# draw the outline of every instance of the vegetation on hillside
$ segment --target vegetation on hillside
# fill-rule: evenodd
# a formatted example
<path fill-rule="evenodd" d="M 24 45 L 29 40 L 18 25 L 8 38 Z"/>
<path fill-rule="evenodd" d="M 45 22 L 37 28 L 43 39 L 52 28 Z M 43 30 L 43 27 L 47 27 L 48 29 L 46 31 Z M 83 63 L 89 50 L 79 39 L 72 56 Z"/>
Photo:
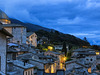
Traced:
<path fill-rule="evenodd" d="M 85 46 L 89 46 L 90 45 L 89 42 L 82 40 L 72 35 L 68 34 L 64 34 L 57 31 L 53 32 L 51 32 L 53 31 L 49 32 L 42 30 L 40 30 L 35 33 L 38 35 L 38 39 L 44 36 L 48 38 L 49 39 L 51 44 L 57 45 L 61 44 L 60 45 L 64 43 L 62 42 L 67 42 L 65 43 L 71 46 L 79 46 L 80 47 Z"/>

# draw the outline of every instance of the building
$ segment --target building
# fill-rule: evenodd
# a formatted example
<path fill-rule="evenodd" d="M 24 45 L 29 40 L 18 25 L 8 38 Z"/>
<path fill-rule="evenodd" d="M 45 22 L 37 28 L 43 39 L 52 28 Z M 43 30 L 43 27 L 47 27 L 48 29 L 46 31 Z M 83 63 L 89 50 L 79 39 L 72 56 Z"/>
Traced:
<path fill-rule="evenodd" d="M 22 25 L 18 24 L 4 24 L 3 27 L 10 33 L 14 36 L 13 38 L 8 41 L 10 42 L 22 44 L 25 44 L 26 42 L 26 27 Z"/>
<path fill-rule="evenodd" d="M 55 50 L 62 50 L 63 49 L 63 45 L 56 45 L 54 46 Z M 68 46 L 66 46 L 67 52 L 68 50 Z"/>
<path fill-rule="evenodd" d="M 11 48 L 9 49 L 7 49 L 7 60 L 16 60 L 17 54 L 18 56 L 18 51 L 15 50 Z"/>
<path fill-rule="evenodd" d="M 24 62 L 17 60 L 13 60 L 15 61 L 7 61 L 7 75 L 34 75 L 34 68 L 35 66 L 31 64 L 28 64 L 28 63 L 24 61 Z"/>
<path fill-rule="evenodd" d="M 32 32 L 27 32 L 27 39 L 26 43 L 29 44 L 33 45 L 33 46 L 37 47 L 37 37 L 36 33 Z"/>
<path fill-rule="evenodd" d="M 78 48 L 80 49 L 73 50 L 71 59 L 73 59 L 71 61 L 67 61 L 66 64 L 66 75 L 68 75 L 68 71 L 67 73 L 68 70 L 70 75 L 72 73 L 76 74 L 83 75 L 89 75 L 89 74 L 93 75 L 91 74 L 95 75 L 93 73 L 96 68 L 97 60 L 95 50 L 87 48 L 88 49 L 84 48 Z"/>
<path fill-rule="evenodd" d="M 50 51 L 48 51 L 43 54 L 47 56 L 49 56 L 47 55 L 54 57 L 52 58 L 56 58 L 57 59 L 56 64 L 56 69 L 65 69 L 64 65 L 65 65 L 66 58 L 63 53 L 56 52 Z"/>
<path fill-rule="evenodd" d="M 16 60 L 16 59 L 18 56 L 29 52 L 29 49 L 27 45 L 26 47 L 23 45 L 21 45 L 13 43 L 8 43 L 7 48 L 7 59 L 10 60 Z"/>
<path fill-rule="evenodd" d="M 47 37 L 43 36 L 40 38 L 38 38 L 38 44 L 42 44 L 40 45 L 45 44 L 49 44 L 50 42 L 50 41 Z"/>
<path fill-rule="evenodd" d="M 8 32 L 14 36 L 11 40 L 10 38 L 10 42 L 24 44 L 22 43 L 26 43 L 26 27 L 22 25 L 16 24 L 11 24 L 11 22 L 6 14 L 1 10 L 0 11 L 0 21 L 3 25 L 3 26 Z"/>
<path fill-rule="evenodd" d="M 7 56 L 6 51 L 7 45 L 6 47 L 7 43 L 7 36 L 13 37 L 12 36 L 12 35 L 7 31 L 3 28 L 2 29 L 2 25 L 0 25 L 0 73 L 3 75 L 6 75 L 6 59 L 7 61 L 6 56 Z M 2 74 L 2 73 L 3 73 L 4 74 Z"/>
<path fill-rule="evenodd" d="M 10 24 L 11 22 L 6 14 L 1 10 L 0 11 L 0 22 L 3 24 Z"/>
<path fill-rule="evenodd" d="M 35 65 L 37 68 L 38 69 L 44 70 L 46 74 L 47 73 L 56 73 L 56 67 L 55 63 L 54 58 L 53 58 L 50 56 L 45 56 L 41 54 L 31 53 L 26 53 L 21 55 L 20 55 L 16 58 L 19 60 L 27 59 L 29 63 Z"/>

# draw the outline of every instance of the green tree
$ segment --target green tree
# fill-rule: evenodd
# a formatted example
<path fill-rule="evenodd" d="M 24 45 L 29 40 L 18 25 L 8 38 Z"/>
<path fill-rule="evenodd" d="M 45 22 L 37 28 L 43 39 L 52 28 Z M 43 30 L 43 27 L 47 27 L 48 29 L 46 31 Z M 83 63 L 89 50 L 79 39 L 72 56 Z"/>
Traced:
<path fill-rule="evenodd" d="M 65 57 L 67 54 L 66 42 L 64 40 L 63 45 L 62 53 L 63 51 L 65 53 Z"/>
<path fill-rule="evenodd" d="M 88 42 L 86 37 L 85 36 L 83 40 L 87 42 Z"/>

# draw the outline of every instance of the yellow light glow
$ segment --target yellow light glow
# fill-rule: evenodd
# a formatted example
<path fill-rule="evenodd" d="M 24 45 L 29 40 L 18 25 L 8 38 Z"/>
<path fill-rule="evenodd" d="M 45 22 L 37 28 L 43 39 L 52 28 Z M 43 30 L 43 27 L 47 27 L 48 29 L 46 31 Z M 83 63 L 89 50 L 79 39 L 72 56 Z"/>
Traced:
<path fill-rule="evenodd" d="M 88 73 L 91 73 L 91 68 L 92 67 L 88 68 Z"/>
<path fill-rule="evenodd" d="M 48 50 L 52 51 L 53 49 L 53 47 L 52 46 L 48 46 Z"/>
<path fill-rule="evenodd" d="M 51 67 L 51 73 L 54 73 L 54 69 L 52 64 Z"/>
<path fill-rule="evenodd" d="M 46 43 L 45 41 L 44 44 Z"/>
<path fill-rule="evenodd" d="M 64 57 L 63 60 L 66 61 L 66 57 Z"/>
<path fill-rule="evenodd" d="M 88 46 L 83 46 L 83 48 L 88 48 Z"/>
<path fill-rule="evenodd" d="M 99 55 L 99 52 L 96 52 L 96 55 Z"/>
<path fill-rule="evenodd" d="M 63 69 L 63 65 L 64 64 L 60 63 L 60 69 Z"/>
<path fill-rule="evenodd" d="M 4 19 L 0 19 L 0 22 L 4 24 L 10 24 L 12 22 L 10 20 Z"/>

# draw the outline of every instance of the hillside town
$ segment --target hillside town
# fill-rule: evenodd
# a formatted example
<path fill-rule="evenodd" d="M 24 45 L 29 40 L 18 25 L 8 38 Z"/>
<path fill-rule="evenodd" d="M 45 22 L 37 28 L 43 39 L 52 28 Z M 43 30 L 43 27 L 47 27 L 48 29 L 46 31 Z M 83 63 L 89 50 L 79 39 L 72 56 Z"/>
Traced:
<path fill-rule="evenodd" d="M 42 44 L 46 44 L 50 43 L 50 41 L 47 37 L 43 36 L 39 40 L 37 34 L 34 32 L 27 31 L 27 27 L 23 26 L 25 25 L 11 23 L 10 19 L 8 17 L 4 12 L 0 10 L 0 75 L 100 75 L 100 51 L 86 47 L 86 46 L 74 48 L 75 49 L 71 50 L 70 51 L 69 44 L 63 43 L 65 44 L 65 48 L 63 44 L 61 44 L 53 45 L 53 46 L 49 44 L 48 47 L 48 48 L 44 49 L 46 48 L 41 49 L 40 46 L 44 45 Z M 62 53 L 63 47 L 67 50 L 65 52 L 63 51 Z M 69 57 L 68 57 L 67 53 L 68 54 L 69 52 Z"/>

